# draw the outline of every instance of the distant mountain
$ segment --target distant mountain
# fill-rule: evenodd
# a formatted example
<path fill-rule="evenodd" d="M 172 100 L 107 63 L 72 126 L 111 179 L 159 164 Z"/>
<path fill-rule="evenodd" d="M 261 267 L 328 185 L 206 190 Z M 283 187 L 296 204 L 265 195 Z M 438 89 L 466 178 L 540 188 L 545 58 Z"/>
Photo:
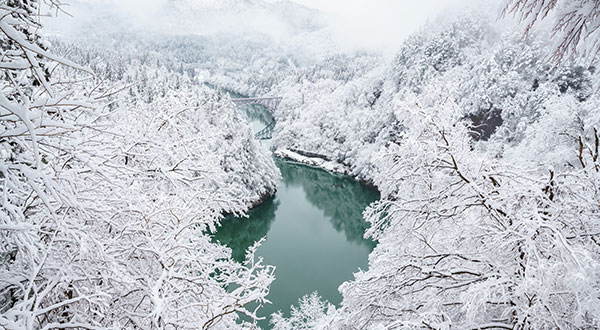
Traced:
<path fill-rule="evenodd" d="M 267 4 L 261 0 L 169 0 L 168 5 L 173 8 L 179 8 L 183 10 L 197 11 L 200 10 L 215 10 L 219 9 L 224 10 L 242 10 L 247 9 L 258 6 L 263 6 Z"/>
<path fill-rule="evenodd" d="M 288 0 L 271 3 L 260 0 L 170 0 L 167 5 L 165 16 L 169 24 L 169 28 L 180 33 L 200 33 L 200 34 L 217 32 L 242 33 L 257 32 L 269 34 L 278 34 L 285 33 L 294 35 L 299 33 L 316 31 L 326 26 L 326 19 L 320 11 L 306 7 Z"/>
<path fill-rule="evenodd" d="M 325 15 L 318 10 L 310 8 L 288 0 L 282 0 L 274 3 L 267 4 L 267 7 L 275 14 L 288 23 L 300 30 L 312 31 L 323 28 L 327 26 Z"/>
<path fill-rule="evenodd" d="M 80 31 L 87 31 L 85 35 L 92 34 L 97 35 L 150 32 L 164 34 L 189 35 L 208 35 L 220 33 L 249 35 L 258 33 L 280 39 L 321 29 L 327 25 L 323 14 L 317 10 L 311 9 L 288 0 L 271 3 L 261 0 L 152 0 L 140 6 L 133 2 L 112 0 L 108 1 L 71 0 L 67 11 L 74 17 L 61 16 L 57 19 L 47 19 L 48 33 L 74 38 L 81 37 Z"/>

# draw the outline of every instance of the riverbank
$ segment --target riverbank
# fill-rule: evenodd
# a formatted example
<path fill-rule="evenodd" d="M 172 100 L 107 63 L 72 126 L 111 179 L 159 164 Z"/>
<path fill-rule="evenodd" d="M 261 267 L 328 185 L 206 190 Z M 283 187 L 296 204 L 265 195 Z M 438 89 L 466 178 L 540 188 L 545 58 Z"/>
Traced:
<path fill-rule="evenodd" d="M 379 190 L 376 184 L 370 179 L 368 180 L 362 179 L 355 175 L 350 167 L 335 161 L 330 160 L 327 156 L 311 152 L 292 149 L 277 149 L 274 153 L 275 156 L 285 160 L 289 160 L 313 167 L 316 167 L 332 173 L 350 176 L 356 181 L 363 185 L 367 186 L 373 189 Z"/>
<path fill-rule="evenodd" d="M 344 165 L 328 159 L 324 155 L 320 155 L 315 153 L 306 152 L 298 150 L 282 149 L 278 149 L 273 153 L 278 157 L 284 159 L 295 161 L 306 165 L 320 168 L 330 172 L 346 175 L 351 175 L 351 169 Z"/>
<path fill-rule="evenodd" d="M 255 208 L 264 203 L 270 199 L 274 198 L 277 193 L 277 188 L 274 188 L 273 192 L 267 193 L 264 194 L 260 196 L 260 198 L 252 202 L 250 207 L 249 210 L 251 210 Z M 231 214 L 226 214 L 229 215 Z"/>
<path fill-rule="evenodd" d="M 372 189 L 378 190 L 378 187 L 370 181 L 362 180 L 352 174 L 351 168 L 343 164 L 328 159 L 327 156 L 301 150 L 279 149 L 273 152 L 274 157 L 282 160 L 296 163 L 310 167 L 317 168 L 328 172 L 332 174 L 342 175 L 351 177 L 355 181 Z M 250 204 L 249 211 L 258 207 L 270 199 L 274 198 L 278 192 L 276 187 L 272 192 L 266 193 L 261 196 Z M 232 213 L 224 213 L 224 216 L 234 215 Z"/>

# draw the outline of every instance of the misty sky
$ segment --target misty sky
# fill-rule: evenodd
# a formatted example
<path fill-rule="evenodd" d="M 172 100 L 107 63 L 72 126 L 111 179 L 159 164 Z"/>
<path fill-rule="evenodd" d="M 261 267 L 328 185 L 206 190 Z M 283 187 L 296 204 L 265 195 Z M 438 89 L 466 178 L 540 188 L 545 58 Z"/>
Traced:
<path fill-rule="evenodd" d="M 365 46 L 380 48 L 390 42 L 396 45 L 400 41 L 419 28 L 429 20 L 433 20 L 446 11 L 463 9 L 467 4 L 474 3 L 475 0 L 352 0 L 295 0 L 295 2 L 336 15 L 339 19 L 334 26 L 340 38 L 360 39 Z M 477 2 L 482 4 L 488 2 L 480 0 Z M 268 0 L 272 2 L 277 0 Z"/>
<path fill-rule="evenodd" d="M 293 1 L 322 11 L 330 14 L 330 30 L 342 47 L 346 46 L 350 48 L 356 47 L 370 49 L 383 49 L 389 46 L 391 51 L 397 48 L 401 41 L 428 21 L 432 21 L 449 10 L 459 11 L 468 5 L 484 6 L 494 0 L 351 0 L 293 0 Z M 152 25 L 156 25 L 155 17 L 162 14 L 161 9 L 168 0 L 71 0 L 74 10 L 79 3 L 107 4 L 117 7 L 119 11 L 130 13 L 128 18 L 133 18 L 138 22 L 146 22 Z M 203 3 L 218 3 L 223 0 L 197 0 Z M 87 17 L 90 13 L 88 12 L 79 16 Z M 277 0 L 264 0 L 270 2 L 274 2 Z"/>
<path fill-rule="evenodd" d="M 428 19 L 426 18 L 432 18 L 448 8 L 460 6 L 467 1 L 463 0 L 420 0 L 416 1 L 412 0 L 295 0 L 295 2 L 349 19 L 351 19 L 360 24 L 382 25 L 402 21 L 408 26 L 420 25 Z M 277 0 L 266 0 L 272 2 Z"/>

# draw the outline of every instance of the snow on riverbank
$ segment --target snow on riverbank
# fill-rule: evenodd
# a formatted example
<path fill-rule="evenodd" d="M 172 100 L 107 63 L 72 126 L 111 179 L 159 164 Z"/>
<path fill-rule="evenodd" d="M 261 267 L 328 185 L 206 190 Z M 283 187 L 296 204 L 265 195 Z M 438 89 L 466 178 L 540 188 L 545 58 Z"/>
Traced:
<path fill-rule="evenodd" d="M 287 149 L 278 149 L 273 153 L 278 157 L 295 161 L 306 165 L 318 167 L 327 171 L 340 174 L 349 175 L 351 174 L 351 169 L 345 165 L 332 161 L 328 160 L 323 157 L 313 156 L 312 157 L 303 155 L 298 152 Z"/>

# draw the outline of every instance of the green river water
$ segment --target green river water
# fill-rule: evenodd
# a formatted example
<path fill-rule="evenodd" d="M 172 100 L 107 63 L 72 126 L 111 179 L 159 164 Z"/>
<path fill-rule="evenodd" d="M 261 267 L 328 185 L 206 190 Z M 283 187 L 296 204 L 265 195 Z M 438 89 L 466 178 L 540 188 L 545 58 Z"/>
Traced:
<path fill-rule="evenodd" d="M 368 255 L 376 245 L 373 241 L 363 239 L 363 235 L 368 226 L 362 217 L 363 210 L 371 203 L 379 198 L 378 191 L 360 184 L 349 177 L 332 174 L 322 170 L 282 160 L 275 159 L 282 175 L 276 195 L 251 211 L 248 218 L 225 218 L 213 239 L 232 248 L 233 258 L 242 263 L 247 248 L 262 238 L 267 237 L 257 251 L 257 255 L 264 257 L 264 263 L 276 266 L 275 278 L 267 298 L 273 303 L 262 307 L 260 315 L 268 318 L 258 324 L 264 329 L 270 328 L 268 315 L 281 309 L 285 316 L 289 316 L 291 305 L 297 305 L 298 299 L 315 291 L 323 298 L 336 305 L 340 303 L 342 298 L 337 288 L 345 281 L 351 280 L 359 268 L 365 270 L 368 264 Z M 261 128 L 254 122 L 255 129 Z"/>

